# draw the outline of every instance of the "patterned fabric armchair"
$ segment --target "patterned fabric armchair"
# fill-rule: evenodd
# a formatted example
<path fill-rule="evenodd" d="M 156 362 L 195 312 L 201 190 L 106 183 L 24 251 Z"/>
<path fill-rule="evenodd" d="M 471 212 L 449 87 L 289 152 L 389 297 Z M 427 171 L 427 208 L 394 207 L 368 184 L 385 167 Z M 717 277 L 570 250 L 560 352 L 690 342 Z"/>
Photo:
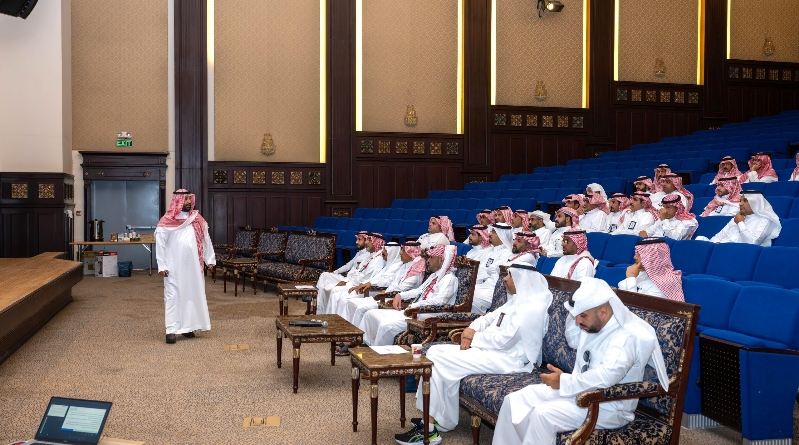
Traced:
<path fill-rule="evenodd" d="M 276 282 L 316 282 L 324 271 L 332 271 L 335 255 L 336 234 L 316 232 L 310 229 L 309 231 L 289 231 L 285 246 L 279 255 L 274 251 L 267 251 L 267 255 L 260 256 L 261 261 L 257 266 L 255 272 L 256 279 L 263 279 L 265 287 L 267 281 Z M 269 259 L 269 255 L 279 259 L 273 260 Z"/>
<path fill-rule="evenodd" d="M 647 366 L 643 382 L 617 385 L 610 388 L 583 392 L 576 397 L 576 404 L 589 409 L 585 421 L 578 430 L 559 433 L 556 440 L 559 445 L 572 444 L 609 444 L 678 445 L 682 410 L 688 376 L 687 370 L 683 373 L 683 367 L 690 364 L 699 306 L 617 290 L 619 297 L 632 311 L 651 325 L 656 330 L 670 379 L 668 393 L 659 385 L 654 369 Z M 481 421 L 494 426 L 505 395 L 541 381 L 539 369 L 535 369 L 530 373 L 520 373 L 508 375 L 474 375 L 462 379 L 460 389 L 460 403 L 471 412 L 474 443 L 478 444 Z M 567 312 L 563 304 L 579 286 L 578 282 L 547 276 L 554 298 L 549 310 L 550 319 L 548 331 L 543 340 L 542 354 L 544 363 L 550 363 L 569 373 L 575 361 L 575 350 L 569 347 L 564 336 Z M 624 427 L 612 430 L 595 430 L 600 403 L 624 399 L 639 399 L 635 419 Z M 452 331 L 450 336 L 453 341 L 459 341 L 459 331 Z"/>
<path fill-rule="evenodd" d="M 258 243 L 253 256 L 253 261 L 247 262 L 240 262 L 235 265 L 236 272 L 246 277 L 250 276 L 254 294 L 257 294 L 257 280 L 256 273 L 257 267 L 261 262 L 268 261 L 280 261 L 284 253 L 289 232 L 274 227 L 269 229 L 260 229 L 260 234 L 258 238 Z"/>
<path fill-rule="evenodd" d="M 236 258 L 252 258 L 258 240 L 259 230 L 247 226 L 245 227 L 239 227 L 239 231 L 235 235 L 233 244 L 219 244 L 213 245 L 213 247 L 224 273 L 226 268 L 225 261 Z M 212 273 L 212 279 L 215 283 L 215 268 Z"/>

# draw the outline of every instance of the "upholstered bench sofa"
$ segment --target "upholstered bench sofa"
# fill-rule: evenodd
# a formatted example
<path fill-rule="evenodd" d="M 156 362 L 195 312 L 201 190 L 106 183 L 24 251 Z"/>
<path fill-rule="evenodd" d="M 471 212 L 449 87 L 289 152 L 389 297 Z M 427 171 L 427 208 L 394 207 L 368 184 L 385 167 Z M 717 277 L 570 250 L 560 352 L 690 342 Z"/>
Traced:
<path fill-rule="evenodd" d="M 255 270 L 255 278 L 271 282 L 316 282 L 323 272 L 332 271 L 335 257 L 336 234 L 310 231 L 284 231 L 287 235 L 284 247 L 279 250 L 281 238 L 276 236 L 265 241 L 268 245 L 263 246 L 263 250 L 258 253 L 259 262 Z M 265 231 L 264 234 L 284 232 L 278 230 L 274 231 Z"/>

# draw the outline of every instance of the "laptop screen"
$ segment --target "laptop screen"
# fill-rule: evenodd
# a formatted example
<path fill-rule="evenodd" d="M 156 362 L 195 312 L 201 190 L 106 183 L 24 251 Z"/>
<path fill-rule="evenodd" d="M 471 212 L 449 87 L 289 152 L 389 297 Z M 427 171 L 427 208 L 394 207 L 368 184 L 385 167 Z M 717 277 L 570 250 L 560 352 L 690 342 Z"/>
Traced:
<path fill-rule="evenodd" d="M 82 444 L 96 445 L 99 441 L 110 410 L 112 403 L 108 402 L 52 397 L 34 439 L 59 443 L 84 445 Z"/>

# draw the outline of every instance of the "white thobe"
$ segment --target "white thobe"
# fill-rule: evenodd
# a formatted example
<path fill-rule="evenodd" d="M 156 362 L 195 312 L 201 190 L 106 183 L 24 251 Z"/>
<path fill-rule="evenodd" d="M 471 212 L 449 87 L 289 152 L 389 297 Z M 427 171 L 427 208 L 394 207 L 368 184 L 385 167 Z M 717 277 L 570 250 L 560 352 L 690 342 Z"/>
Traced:
<path fill-rule="evenodd" d="M 607 233 L 613 233 L 620 228 L 620 221 L 621 215 L 625 212 L 612 212 L 607 216 L 609 217 L 608 222 L 608 228 Z"/>
<path fill-rule="evenodd" d="M 683 240 L 690 239 L 692 234 L 694 233 L 698 225 L 697 219 L 694 219 L 682 221 L 675 217 L 667 220 L 658 220 L 651 226 L 645 230 L 648 237 L 666 237 L 678 240 Z"/>
<path fill-rule="evenodd" d="M 363 341 L 370 346 L 389 345 L 393 344 L 394 337 L 406 329 L 408 317 L 404 316 L 404 310 L 384 309 L 372 309 L 367 312 L 358 326 L 364 332 Z M 457 278 L 450 272 L 443 277 L 439 278 L 425 300 L 420 300 L 413 303 L 409 307 L 418 307 L 432 305 L 454 304 L 458 287 Z M 437 275 L 432 274 L 420 287 L 399 293 L 401 299 L 405 301 L 421 297 Z"/>
<path fill-rule="evenodd" d="M 480 258 L 484 255 L 485 251 L 485 250 L 482 246 L 478 245 L 479 246 L 472 246 L 472 248 L 467 252 L 465 256 L 470 259 L 477 260 L 475 261 L 480 261 Z"/>
<path fill-rule="evenodd" d="M 205 292 L 205 279 L 199 262 L 197 241 L 192 222 L 196 219 L 187 212 L 181 212 L 177 219 L 186 219 L 178 228 L 157 227 L 155 231 L 156 249 L 156 258 L 159 272 L 168 271 L 168 275 L 164 279 L 164 293 L 166 334 L 180 334 L 196 331 L 207 331 L 211 329 L 210 319 Z M 204 230 L 203 249 L 204 262 L 210 266 L 216 264 L 215 254 L 206 223 Z"/>
<path fill-rule="evenodd" d="M 422 235 L 416 241 L 420 243 L 421 250 L 429 249 L 439 244 L 445 245 L 449 245 L 449 240 L 445 234 L 441 233 L 426 233 Z"/>
<path fill-rule="evenodd" d="M 344 312 L 341 316 L 356 326 L 360 324 L 364 316 L 369 310 L 378 308 L 378 302 L 372 298 L 378 293 L 372 292 L 369 298 L 354 298 L 348 300 L 345 306 Z M 412 277 L 405 277 L 413 262 L 409 262 L 401 265 L 400 269 L 396 272 L 391 282 L 384 292 L 402 292 L 417 288 L 423 282 L 424 274 L 416 275 Z M 363 297 L 363 293 L 358 296 Z"/>
<path fill-rule="evenodd" d="M 579 222 L 581 229 L 588 233 L 589 232 L 607 232 L 609 224 L 609 215 L 604 213 L 601 209 L 595 208 L 581 216 Z"/>
<path fill-rule="evenodd" d="M 487 275 L 486 279 L 475 285 L 471 312 L 483 314 L 490 307 L 493 299 L 494 289 L 500 276 L 499 266 L 505 264 L 510 257 L 515 256 L 508 248 L 503 245 L 493 247 L 490 254 L 486 256 L 484 262 Z"/>
<path fill-rule="evenodd" d="M 675 191 L 670 193 L 660 192 L 655 193 L 650 195 L 650 199 L 653 205 L 656 209 L 660 209 L 662 206 L 661 202 L 664 197 L 670 194 L 675 194 L 679 196 L 685 209 L 689 211 L 691 210 L 688 204 L 687 198 L 680 192 L 675 190 Z"/>
<path fill-rule="evenodd" d="M 563 237 L 563 233 L 572 230 L 571 227 L 562 227 L 556 229 L 551 235 L 546 245 L 541 244 L 542 249 L 546 250 L 547 257 L 551 258 L 555 258 L 563 256 L 562 243 Z"/>
<path fill-rule="evenodd" d="M 792 173 L 790 178 L 789 181 L 795 181 L 799 180 L 799 176 L 795 173 Z"/>
<path fill-rule="evenodd" d="M 532 365 L 525 352 L 525 342 L 529 342 L 531 349 L 540 352 L 542 342 L 546 327 L 544 323 L 548 306 L 544 300 L 523 302 L 514 301 L 520 296 L 510 295 L 508 302 L 495 310 L 473 321 L 469 327 L 476 330 L 469 349 L 460 350 L 460 345 L 452 344 L 432 346 L 425 356 L 435 363 L 430 380 L 430 402 L 429 413 L 443 429 L 452 430 L 457 426 L 459 415 L 459 388 L 461 379 L 469 375 L 480 374 L 506 374 L 532 371 Z M 540 320 L 540 326 L 534 330 L 536 335 L 528 337 L 522 335 L 522 324 L 531 320 Z M 416 398 L 417 408 L 423 409 L 422 387 L 419 385 Z"/>
<path fill-rule="evenodd" d="M 665 295 L 651 279 L 645 271 L 640 271 L 638 277 L 628 277 L 618 283 L 618 287 L 619 289 L 653 296 L 665 298 L 667 297 Z"/>
<path fill-rule="evenodd" d="M 653 215 L 642 208 L 634 212 L 630 212 L 626 214 L 624 220 L 619 228 L 612 232 L 613 235 L 624 234 L 630 234 L 638 236 L 641 230 L 645 230 L 653 225 L 655 221 Z"/>
<path fill-rule="evenodd" d="M 390 285 L 395 275 L 403 264 L 401 261 L 397 260 L 389 264 L 384 263 L 384 267 L 370 278 L 364 279 L 359 282 L 352 285 L 340 286 L 333 289 L 330 296 L 330 301 L 328 310 L 332 313 L 338 314 L 346 319 L 345 314 L 347 314 L 348 301 L 352 299 L 363 299 L 364 293 L 348 292 L 352 287 L 369 282 L 372 287 L 386 288 Z"/>
<path fill-rule="evenodd" d="M 709 240 L 712 242 L 719 243 L 727 243 L 731 242 L 738 243 L 754 244 L 766 247 L 771 246 L 772 242 L 768 235 L 772 232 L 774 223 L 767 218 L 759 215 L 754 214 L 752 215 L 747 215 L 743 221 L 736 223 L 731 219 L 723 229 Z"/>
<path fill-rule="evenodd" d="M 335 314 L 337 307 L 340 298 L 346 298 L 348 289 L 363 283 L 367 281 L 382 270 L 386 264 L 382 257 L 382 249 L 373 253 L 366 259 L 360 263 L 356 269 L 349 272 L 346 278 L 344 285 L 336 285 L 331 290 L 323 289 L 319 289 L 317 299 L 317 313 L 324 314 Z"/>
<path fill-rule="evenodd" d="M 756 171 L 751 171 L 746 174 L 746 179 L 742 183 L 752 183 L 757 182 L 768 183 L 777 182 L 779 178 L 772 176 L 765 176 L 759 179 Z"/>
<path fill-rule="evenodd" d="M 552 236 L 552 231 L 545 226 L 535 230 L 534 232 L 539 239 L 541 247 L 547 246 Z"/>
<path fill-rule="evenodd" d="M 362 247 L 353 257 L 348 263 L 332 272 L 323 272 L 317 282 L 317 301 L 323 298 L 327 300 L 330 291 L 341 282 L 347 279 L 343 274 L 357 269 L 358 265 L 363 261 L 370 257 L 371 253 L 366 249 Z"/>
<path fill-rule="evenodd" d="M 560 378 L 560 390 L 555 390 L 544 384 L 531 385 L 505 396 L 494 431 L 493 443 L 507 445 L 555 445 L 557 432 L 577 430 L 587 417 L 587 408 L 578 407 L 574 400 L 580 392 L 609 387 L 617 384 L 642 381 L 644 371 L 648 358 L 639 357 L 635 338 L 620 326 L 614 316 L 597 334 L 588 334 L 575 325 L 575 320 L 570 314 L 566 321 L 566 338 L 569 346 L 577 349 L 577 359 L 571 373 L 563 373 Z M 637 399 L 600 403 L 597 429 L 610 429 L 622 427 L 633 420 Z M 590 351 L 590 358 L 586 372 L 582 372 L 582 368 L 586 363 L 583 359 L 585 351 Z"/>
<path fill-rule="evenodd" d="M 722 204 L 717 207 L 706 216 L 733 216 L 740 212 L 740 205 L 737 203 L 728 202 L 723 204 Z M 720 199 L 725 200 L 730 195 L 725 195 Z"/>
<path fill-rule="evenodd" d="M 558 259 L 550 275 L 554 276 L 578 281 L 584 278 L 590 278 L 595 276 L 595 264 L 589 252 L 585 251 L 580 254 L 572 255 L 565 255 Z M 570 277 L 569 271 L 575 262 L 578 262 Z"/>

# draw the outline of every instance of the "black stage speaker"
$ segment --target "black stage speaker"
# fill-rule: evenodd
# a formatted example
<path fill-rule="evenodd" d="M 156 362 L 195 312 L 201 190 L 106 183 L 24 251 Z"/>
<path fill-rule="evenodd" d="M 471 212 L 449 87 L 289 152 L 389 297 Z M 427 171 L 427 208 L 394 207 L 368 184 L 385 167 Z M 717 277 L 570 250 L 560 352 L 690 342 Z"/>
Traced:
<path fill-rule="evenodd" d="M 0 0 L 0 13 L 24 19 L 26 19 L 36 5 L 38 0 Z"/>

